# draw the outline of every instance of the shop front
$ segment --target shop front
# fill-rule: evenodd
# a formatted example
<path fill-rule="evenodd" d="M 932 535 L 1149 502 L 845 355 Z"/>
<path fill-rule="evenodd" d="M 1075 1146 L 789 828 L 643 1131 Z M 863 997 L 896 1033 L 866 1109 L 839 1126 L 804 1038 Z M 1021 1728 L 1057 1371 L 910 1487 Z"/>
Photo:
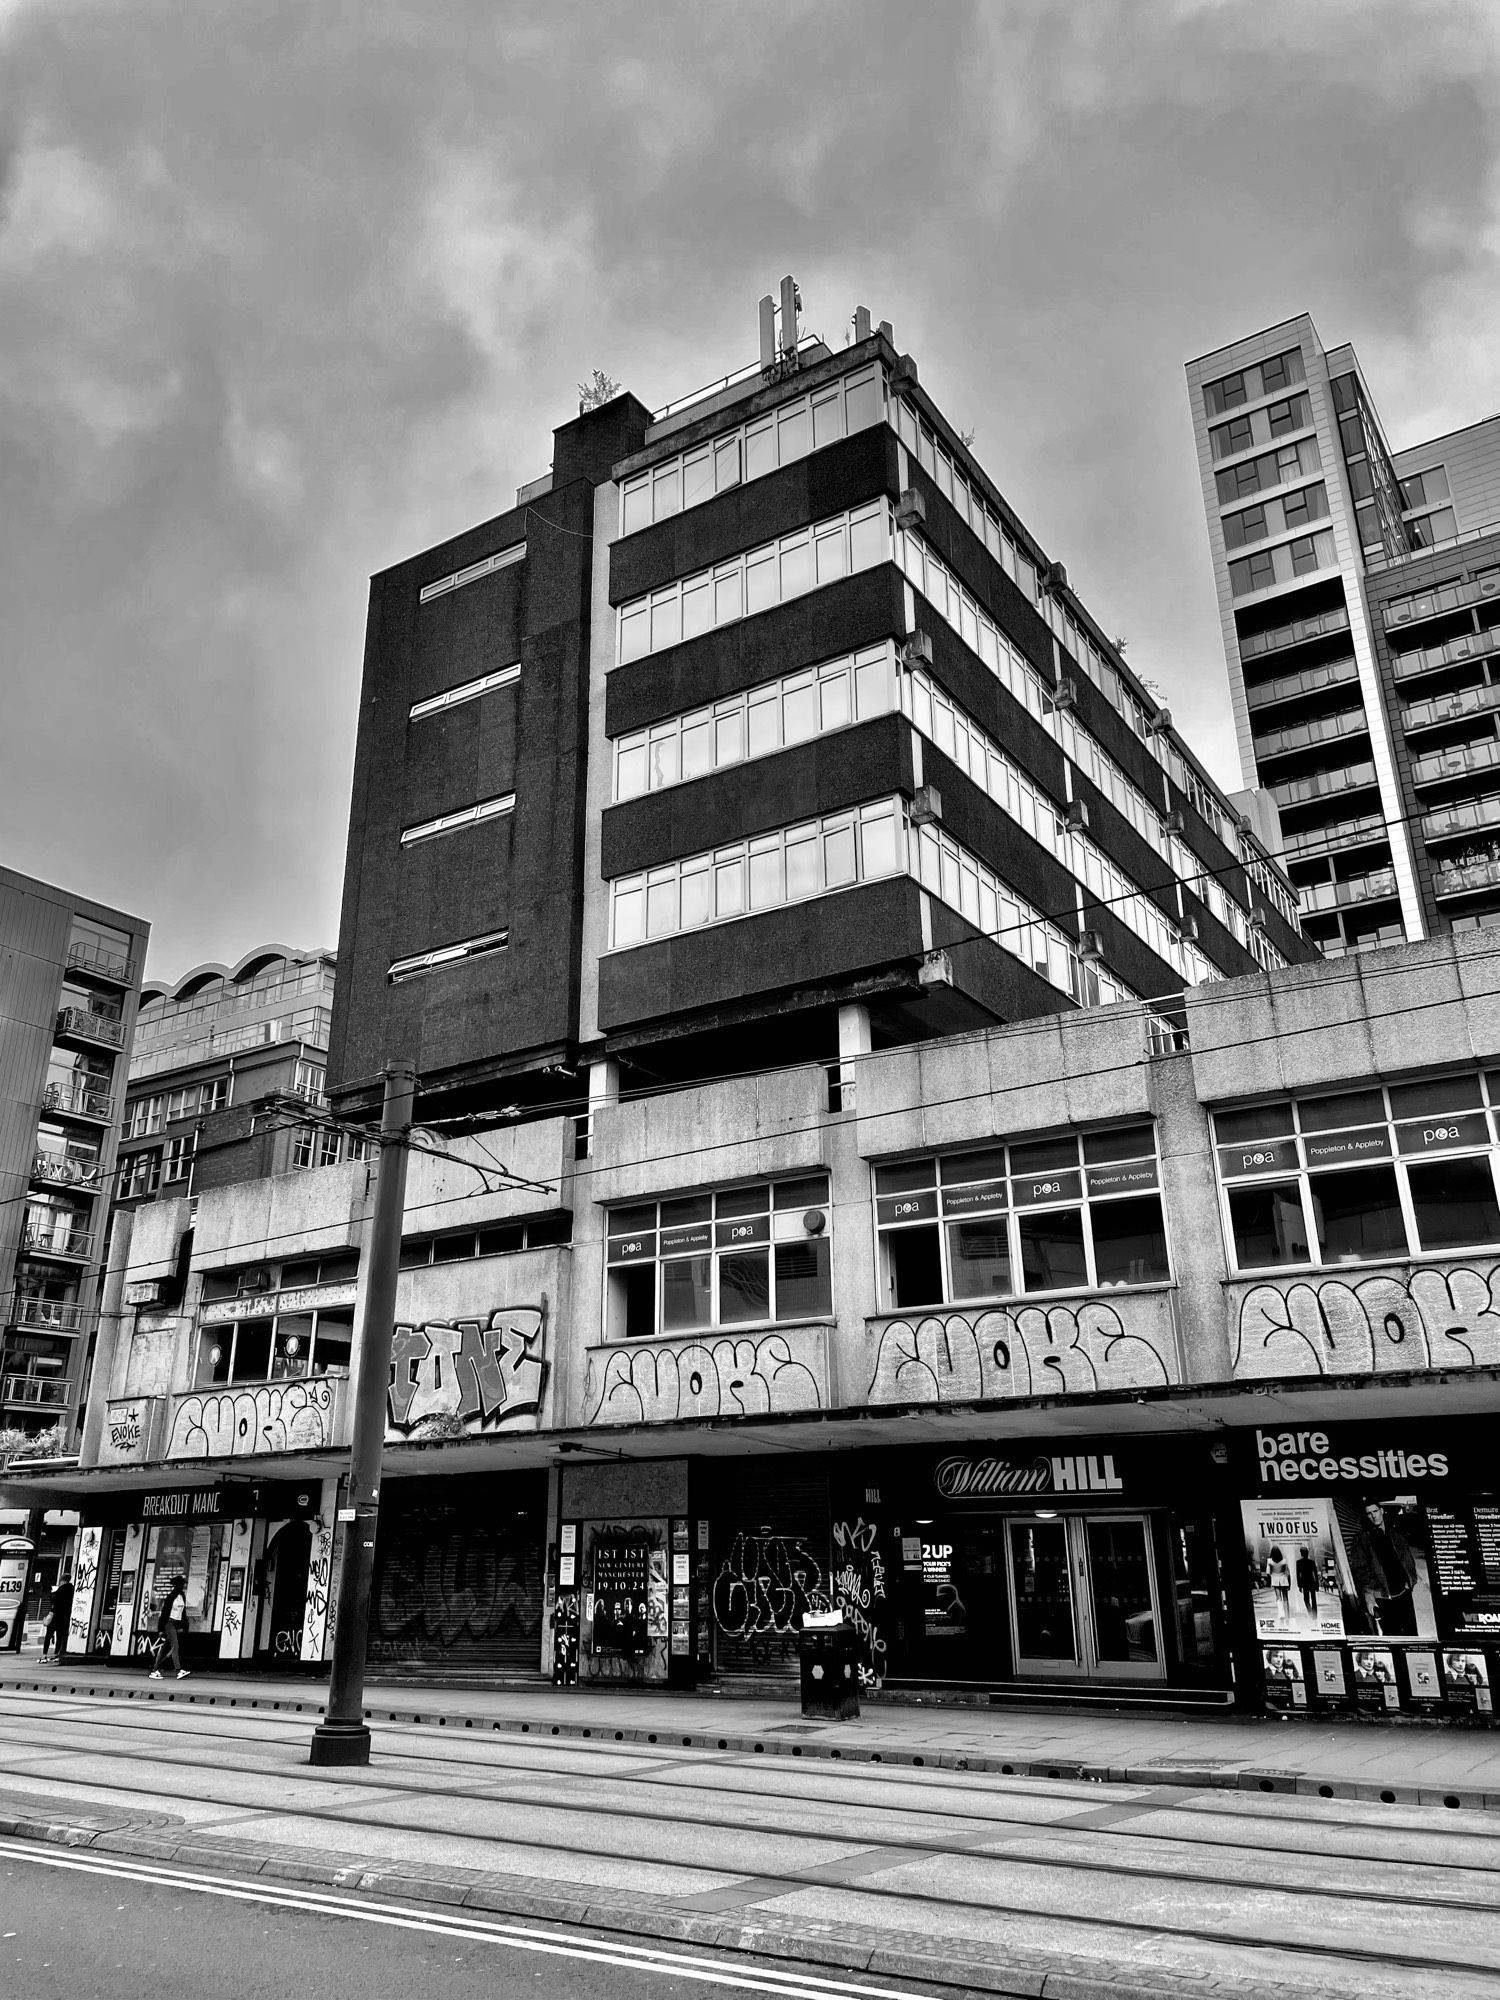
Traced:
<path fill-rule="evenodd" d="M 1492 1417 L 1261 1427 L 1236 1442 L 1243 1556 L 1233 1594 L 1250 1676 L 1270 1708 L 1296 1713 L 1411 1714 L 1492 1723 L 1500 1663 L 1500 1476 Z"/>
<path fill-rule="evenodd" d="M 159 1613 L 176 1579 L 183 1579 L 187 1614 L 180 1638 L 183 1663 L 191 1671 L 231 1665 L 279 1670 L 320 1665 L 324 1658 L 335 1551 L 336 1480 L 223 1481 L 210 1485 L 139 1491 L 85 1505 L 77 1552 L 71 1649 L 98 1658 L 145 1659 L 154 1651 Z"/>

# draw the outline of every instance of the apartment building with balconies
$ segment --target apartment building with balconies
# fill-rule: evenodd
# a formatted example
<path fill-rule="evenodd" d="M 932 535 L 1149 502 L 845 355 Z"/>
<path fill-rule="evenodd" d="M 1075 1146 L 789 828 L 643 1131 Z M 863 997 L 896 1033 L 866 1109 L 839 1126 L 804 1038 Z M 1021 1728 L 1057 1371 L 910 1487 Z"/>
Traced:
<path fill-rule="evenodd" d="M 824 1062 L 836 1098 L 842 1061 L 872 1048 L 1134 997 L 1171 1005 L 1186 986 L 1308 956 L 1286 879 L 1241 807 L 1221 791 L 919 379 L 915 364 L 861 308 L 842 347 L 800 332 L 792 281 L 763 305 L 761 361 L 653 413 L 625 393 L 558 428 L 551 474 L 520 490 L 515 508 L 373 579 L 330 1057 L 335 1108 L 373 1117 L 385 1061 L 408 1055 L 421 1071 L 419 1116 L 436 1120 L 588 1106 L 663 1083 L 807 1056 Z"/>
<path fill-rule="evenodd" d="M 1500 872 L 1495 845 L 1494 717 L 1490 712 L 1491 606 L 1500 596 L 1500 418 L 1393 451 L 1353 348 L 1324 349 L 1306 314 L 1193 361 L 1187 372 L 1225 650 L 1245 781 L 1269 789 L 1280 810 L 1283 861 L 1298 890 L 1306 931 L 1327 955 L 1494 920 L 1500 913 Z"/>
<path fill-rule="evenodd" d="M 0 1428 L 37 1433 L 60 1426 L 66 1444 L 73 1439 L 95 1326 L 118 1129 L 149 930 L 147 922 L 60 889 L 0 868 L 0 1216 Z"/>

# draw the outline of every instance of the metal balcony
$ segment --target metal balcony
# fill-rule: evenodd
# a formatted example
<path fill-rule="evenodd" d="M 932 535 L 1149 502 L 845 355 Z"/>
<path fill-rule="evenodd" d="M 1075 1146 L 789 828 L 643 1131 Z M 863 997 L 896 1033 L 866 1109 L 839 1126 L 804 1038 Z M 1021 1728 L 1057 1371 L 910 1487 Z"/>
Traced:
<path fill-rule="evenodd" d="M 1351 657 L 1313 667 L 1247 687 L 1247 702 L 1252 713 L 1307 695 L 1354 683 L 1358 680 L 1358 665 Z"/>
<path fill-rule="evenodd" d="M 1500 627 L 1483 632 L 1459 634 L 1438 645 L 1418 648 L 1394 656 L 1392 663 L 1393 678 L 1400 684 L 1450 665 L 1487 657 L 1500 648 Z"/>
<path fill-rule="evenodd" d="M 1500 685 L 1479 685 L 1408 704 L 1401 715 L 1404 732 L 1410 736 L 1420 731 L 1472 715 L 1481 715 L 1500 708 Z"/>
<path fill-rule="evenodd" d="M 42 1407 L 62 1411 L 68 1408 L 71 1398 L 71 1386 L 66 1380 L 26 1375 L 7 1375 L 0 1379 L 0 1400 L 7 1406 Z"/>
<path fill-rule="evenodd" d="M 1350 629 L 1347 609 L 1340 608 L 1318 616 L 1301 619 L 1238 640 L 1238 648 L 1242 662 L 1264 657 L 1314 639 Z"/>
<path fill-rule="evenodd" d="M 72 1088 L 50 1082 L 45 1089 L 42 1109 L 68 1116 L 83 1117 L 108 1123 L 113 1119 L 114 1100 L 110 1093 L 79 1086 Z"/>
<path fill-rule="evenodd" d="M 1493 794 L 1481 799 L 1463 802 L 1437 810 L 1424 816 L 1419 824 L 1424 839 L 1431 840 L 1453 834 L 1500 826 L 1500 794 Z"/>
<path fill-rule="evenodd" d="M 1450 746 L 1413 760 L 1411 771 L 1413 783 L 1419 786 L 1480 772 L 1500 766 L 1500 740 L 1492 737 L 1468 744 Z"/>
<path fill-rule="evenodd" d="M 36 1230 L 29 1226 L 23 1226 L 19 1248 L 21 1254 L 34 1257 L 53 1258 L 87 1261 L 92 1257 L 94 1240 L 92 1231 L 62 1231 Z"/>
<path fill-rule="evenodd" d="M 70 946 L 67 961 L 68 967 L 101 977 L 123 986 L 132 986 L 134 978 L 134 962 L 129 958 L 108 953 L 95 946 L 79 943 Z"/>
<path fill-rule="evenodd" d="M 98 1314 L 93 1309 L 75 1301 L 51 1300 L 17 1292 L 10 1295 L 5 1312 L 5 1325 L 18 1328 L 35 1328 L 69 1334 L 85 1332 L 95 1323 Z"/>
<path fill-rule="evenodd" d="M 87 1160 L 39 1151 L 34 1157 L 31 1170 L 31 1181 L 97 1192 L 103 1185 L 103 1165 L 98 1158 Z"/>
<path fill-rule="evenodd" d="M 124 1047 L 124 1021 L 86 1009 L 74 1007 L 64 1007 L 57 1012 L 55 1030 L 57 1035 L 90 1041 L 114 1048 Z"/>
<path fill-rule="evenodd" d="M 1447 897 L 1500 886 L 1500 859 L 1484 859 L 1465 863 L 1449 863 L 1436 868 L 1433 875 L 1434 893 L 1439 898 Z"/>
<path fill-rule="evenodd" d="M 1368 723 L 1362 707 L 1343 711 L 1337 714 L 1266 730 L 1253 738 L 1257 760 L 1267 759 L 1368 733 Z"/>
<path fill-rule="evenodd" d="M 1374 786 L 1377 780 L 1373 763 L 1367 762 L 1352 766 L 1346 766 L 1313 775 L 1303 779 L 1273 782 L 1269 787 L 1272 795 L 1283 808 Z"/>
<path fill-rule="evenodd" d="M 1299 892 L 1304 914 L 1341 908 L 1396 895 L 1397 889 L 1393 868 L 1372 870 L 1366 874 L 1341 881 L 1303 885 Z"/>

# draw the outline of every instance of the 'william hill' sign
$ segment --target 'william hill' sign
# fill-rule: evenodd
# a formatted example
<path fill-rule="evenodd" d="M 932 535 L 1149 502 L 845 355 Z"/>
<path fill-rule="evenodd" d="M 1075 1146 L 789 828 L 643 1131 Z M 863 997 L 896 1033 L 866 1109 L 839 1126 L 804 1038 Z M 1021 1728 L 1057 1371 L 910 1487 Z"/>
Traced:
<path fill-rule="evenodd" d="M 1074 1494 L 1123 1492 L 1125 1485 L 1117 1473 L 1112 1454 L 1041 1457 L 1021 1463 L 991 1457 L 975 1458 L 955 1455 L 940 1462 L 934 1471 L 934 1486 L 941 1497 L 953 1500 L 1042 1493 Z"/>

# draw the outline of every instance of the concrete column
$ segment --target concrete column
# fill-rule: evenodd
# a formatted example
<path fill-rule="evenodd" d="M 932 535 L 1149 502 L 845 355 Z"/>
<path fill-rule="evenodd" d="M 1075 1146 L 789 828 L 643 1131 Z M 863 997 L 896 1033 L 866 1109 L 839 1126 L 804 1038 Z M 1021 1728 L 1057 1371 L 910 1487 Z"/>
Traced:
<path fill-rule="evenodd" d="M 869 1008 L 861 1003 L 847 1003 L 839 1007 L 839 1063 L 837 1069 L 837 1089 L 836 1108 L 844 1114 L 855 1109 L 856 1076 L 858 1059 L 871 1053 L 872 1044 Z"/>
<path fill-rule="evenodd" d="M 600 1108 L 618 1103 L 620 1090 L 619 1065 L 615 1060 L 601 1058 L 588 1065 L 588 1110 L 586 1118 L 581 1124 L 580 1143 L 577 1148 L 578 1158 L 588 1157 L 593 1152 L 596 1118 Z"/>

